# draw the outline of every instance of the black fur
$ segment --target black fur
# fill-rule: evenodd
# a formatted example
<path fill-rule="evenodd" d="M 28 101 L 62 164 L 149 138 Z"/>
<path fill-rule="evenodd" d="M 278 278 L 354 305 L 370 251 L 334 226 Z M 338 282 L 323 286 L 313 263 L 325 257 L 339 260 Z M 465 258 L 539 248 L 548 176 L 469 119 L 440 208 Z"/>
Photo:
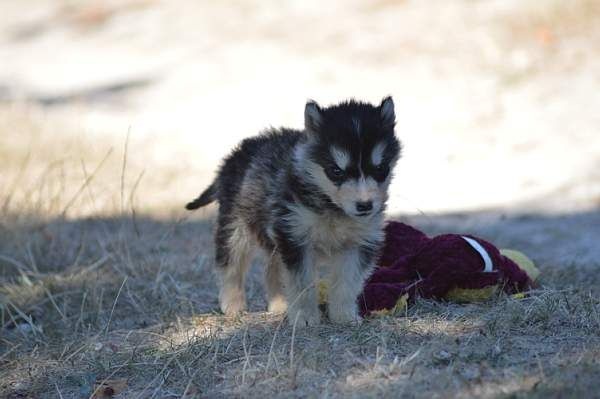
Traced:
<path fill-rule="evenodd" d="M 318 138 L 317 145 L 313 147 L 311 157 L 323 167 L 329 178 L 337 184 L 342 184 L 345 180 L 358 178 L 361 171 L 365 176 L 371 176 L 377 181 L 384 181 L 391 170 L 387 166 L 388 162 L 399 155 L 401 148 L 400 144 L 394 135 L 395 120 L 382 119 L 380 112 L 372 112 L 378 108 L 364 103 L 351 100 L 335 106 L 319 110 L 322 120 L 317 124 L 311 119 L 309 123 L 310 128 Z M 334 178 L 331 174 L 332 170 L 336 165 L 330 154 L 330 147 L 333 145 L 348 152 L 351 156 L 350 166 L 345 172 L 342 178 Z M 383 155 L 383 168 L 377 168 L 371 163 L 370 155 L 375 145 L 383 140 L 386 144 L 386 149 Z M 358 134 L 356 127 L 355 121 L 358 121 Z"/>
<path fill-rule="evenodd" d="M 359 220 L 361 215 L 352 215 L 322 187 L 323 179 L 315 177 L 313 164 L 321 169 L 334 186 L 340 188 L 346 181 L 371 178 L 380 185 L 386 180 L 400 152 L 400 145 L 394 134 L 393 102 L 388 97 L 378 106 L 351 100 L 324 109 L 312 101 L 306 105 L 304 130 L 283 129 L 270 129 L 257 136 L 243 140 L 224 160 L 213 183 L 196 199 L 185 206 L 189 210 L 197 209 L 216 200 L 219 206 L 215 238 L 217 268 L 223 270 L 232 263 L 235 246 L 240 234 L 250 234 L 256 242 L 270 253 L 276 252 L 288 270 L 300 276 L 306 254 L 323 246 L 323 242 L 313 248 L 306 226 L 302 225 L 300 209 L 328 220 L 346 221 L 358 217 L 353 223 L 369 223 L 369 219 Z M 346 245 L 358 245 L 360 266 L 367 274 L 380 246 L 377 230 L 364 229 L 365 237 L 357 237 Z M 349 155 L 349 165 L 343 170 L 339 170 L 331 153 L 333 145 Z M 371 155 L 377 143 L 385 143 L 381 165 L 373 165 Z M 386 196 L 381 206 L 373 215 L 383 212 Z M 334 243 L 337 237 L 331 237 Z"/>
<path fill-rule="evenodd" d="M 394 135 L 394 121 L 383 120 L 376 106 L 352 100 L 323 109 L 312 102 L 319 114 L 319 121 L 306 114 L 306 130 L 280 129 L 270 129 L 257 136 L 245 139 L 225 158 L 214 182 L 196 199 L 186 205 L 186 209 L 194 210 L 217 200 L 220 206 L 216 237 L 217 255 L 217 265 L 224 266 L 227 262 L 227 241 L 231 232 L 228 226 L 233 219 L 232 214 L 240 214 L 262 246 L 271 249 L 280 244 L 282 250 L 289 249 L 290 259 L 298 256 L 299 248 L 287 242 L 285 221 L 288 211 L 286 204 L 298 203 L 317 212 L 331 212 L 342 215 L 343 211 L 326 195 L 292 168 L 294 147 L 300 142 L 316 138 L 316 145 L 312 146 L 309 156 L 327 172 L 334 164 L 329 148 L 334 145 L 349 152 L 352 157 L 351 165 L 345 173 L 344 179 L 335 182 L 340 184 L 346 179 L 357 177 L 360 169 L 378 181 L 385 179 L 390 171 L 388 167 L 377 169 L 371 164 L 369 156 L 375 144 L 383 140 L 387 143 L 383 163 L 399 155 L 400 146 Z M 265 188 L 257 197 L 240 200 L 238 196 L 243 183 L 250 174 L 255 185 Z M 279 237 L 276 241 L 266 233 L 265 228 L 275 215 L 275 231 Z M 362 134 L 357 134 L 354 120 L 358 120 Z M 289 266 L 294 267 L 297 262 L 290 262 Z"/>
<path fill-rule="evenodd" d="M 204 192 L 202 192 L 200 196 L 187 204 L 186 204 L 185 208 L 188 210 L 194 210 L 204 206 L 216 200 L 216 186 L 213 182 Z"/>

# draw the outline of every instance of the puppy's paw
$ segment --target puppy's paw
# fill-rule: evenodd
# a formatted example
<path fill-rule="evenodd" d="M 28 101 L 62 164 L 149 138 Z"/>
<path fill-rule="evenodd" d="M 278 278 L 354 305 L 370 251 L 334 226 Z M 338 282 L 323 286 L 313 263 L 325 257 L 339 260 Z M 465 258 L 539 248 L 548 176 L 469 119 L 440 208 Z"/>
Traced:
<path fill-rule="evenodd" d="M 321 321 L 320 313 L 317 307 L 308 311 L 305 309 L 294 310 L 288 311 L 288 316 L 287 314 L 289 324 L 293 327 L 294 325 L 298 328 L 302 328 L 319 325 Z"/>
<path fill-rule="evenodd" d="M 221 309 L 223 313 L 227 316 L 235 316 L 245 312 L 247 308 L 244 302 L 244 304 L 238 303 L 234 303 L 236 304 L 221 305 Z"/>
<path fill-rule="evenodd" d="M 268 312 L 277 314 L 281 314 L 286 312 L 287 308 L 287 302 L 285 298 L 281 296 L 277 296 L 270 299 L 269 298 L 268 307 Z"/>
<path fill-rule="evenodd" d="M 350 307 L 333 307 L 328 309 L 328 314 L 329 318 L 332 323 L 341 324 L 347 324 L 358 325 L 362 323 L 362 319 L 359 315 L 355 306 Z"/>
<path fill-rule="evenodd" d="M 221 293 L 220 298 L 220 307 L 223 313 L 228 316 L 234 316 L 244 312 L 247 310 L 247 306 L 245 297 L 242 293 L 238 292 L 227 291 Z"/>

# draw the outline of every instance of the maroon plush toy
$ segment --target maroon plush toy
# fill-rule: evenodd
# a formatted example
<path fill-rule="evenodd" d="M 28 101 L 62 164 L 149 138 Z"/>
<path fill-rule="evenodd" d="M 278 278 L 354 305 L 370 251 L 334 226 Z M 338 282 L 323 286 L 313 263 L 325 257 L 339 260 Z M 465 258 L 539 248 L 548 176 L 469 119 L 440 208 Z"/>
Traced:
<path fill-rule="evenodd" d="M 487 241 L 469 235 L 445 234 L 430 238 L 423 233 L 405 224 L 391 221 L 387 224 L 385 230 L 385 243 L 378 267 L 367 282 L 359 299 L 361 314 L 366 315 L 372 312 L 387 309 L 393 309 L 403 295 L 408 295 L 409 302 L 417 296 L 427 298 L 444 299 L 450 291 L 457 288 L 468 289 L 479 289 L 500 284 L 506 293 L 513 293 L 523 291 L 531 287 L 532 281 L 525 272 L 512 260 L 502 255 L 498 249 Z"/>

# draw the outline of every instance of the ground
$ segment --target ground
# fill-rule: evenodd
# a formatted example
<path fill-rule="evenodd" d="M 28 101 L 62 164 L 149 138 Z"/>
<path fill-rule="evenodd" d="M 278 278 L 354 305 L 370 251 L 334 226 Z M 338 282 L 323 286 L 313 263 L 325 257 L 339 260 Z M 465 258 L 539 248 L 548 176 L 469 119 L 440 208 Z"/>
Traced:
<path fill-rule="evenodd" d="M 448 1 L 444 2 L 394 1 L 327 3 L 316 2 L 247 4 L 232 0 L 206 5 L 180 1 L 32 1 L 0 3 L 0 59 L 0 103 L 0 398 L 300 396 L 467 397 L 595 397 L 600 376 L 600 174 L 600 118 L 600 50 L 594 46 L 600 34 L 593 22 L 600 12 L 597 1 Z M 522 299 L 500 295 L 482 303 L 458 304 L 419 300 L 400 315 L 369 319 L 356 327 L 327 324 L 301 331 L 288 326 L 281 316 L 266 314 L 260 256 L 256 260 L 247 283 L 250 312 L 234 319 L 219 314 L 212 267 L 214 206 L 189 214 L 183 208 L 210 180 L 217 161 L 237 140 L 271 124 L 301 125 L 303 103 L 309 96 L 326 103 L 349 95 L 376 101 L 389 93 L 397 100 L 398 134 L 406 146 L 394 182 L 388 217 L 407 222 L 431 234 L 450 232 L 475 234 L 500 246 L 519 249 L 535 260 L 542 272 L 538 287 Z"/>
<path fill-rule="evenodd" d="M 251 312 L 235 319 L 219 315 L 209 253 L 211 219 L 182 221 L 145 217 L 98 217 L 72 221 L 60 218 L 48 221 L 28 220 L 18 229 L 3 228 L 2 252 L 3 277 L 2 392 L 11 397 L 84 397 L 110 386 L 123 397 L 240 396 L 324 396 L 493 397 L 591 397 L 600 372 L 600 306 L 598 265 L 589 246 L 577 244 L 580 234 L 596 234 L 600 212 L 564 216 L 514 215 L 455 215 L 436 218 L 410 217 L 401 219 L 430 231 L 469 231 L 505 246 L 521 249 L 534 256 L 542 271 L 541 286 L 523 300 L 500 296 L 484 303 L 463 305 L 420 300 L 400 316 L 369 319 L 358 327 L 327 325 L 295 331 L 281 317 L 266 313 L 259 261 L 255 266 L 247 285 Z"/>

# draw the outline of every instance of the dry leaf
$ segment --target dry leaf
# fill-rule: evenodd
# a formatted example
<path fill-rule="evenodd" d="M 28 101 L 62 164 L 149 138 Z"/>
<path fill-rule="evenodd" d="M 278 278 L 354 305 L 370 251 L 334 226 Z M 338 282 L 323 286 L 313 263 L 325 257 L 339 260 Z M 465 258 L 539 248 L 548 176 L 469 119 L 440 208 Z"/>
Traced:
<path fill-rule="evenodd" d="M 104 399 L 109 398 L 125 390 L 128 386 L 128 381 L 125 377 L 121 379 L 112 379 L 101 381 L 97 381 L 94 390 L 93 399 Z"/>

